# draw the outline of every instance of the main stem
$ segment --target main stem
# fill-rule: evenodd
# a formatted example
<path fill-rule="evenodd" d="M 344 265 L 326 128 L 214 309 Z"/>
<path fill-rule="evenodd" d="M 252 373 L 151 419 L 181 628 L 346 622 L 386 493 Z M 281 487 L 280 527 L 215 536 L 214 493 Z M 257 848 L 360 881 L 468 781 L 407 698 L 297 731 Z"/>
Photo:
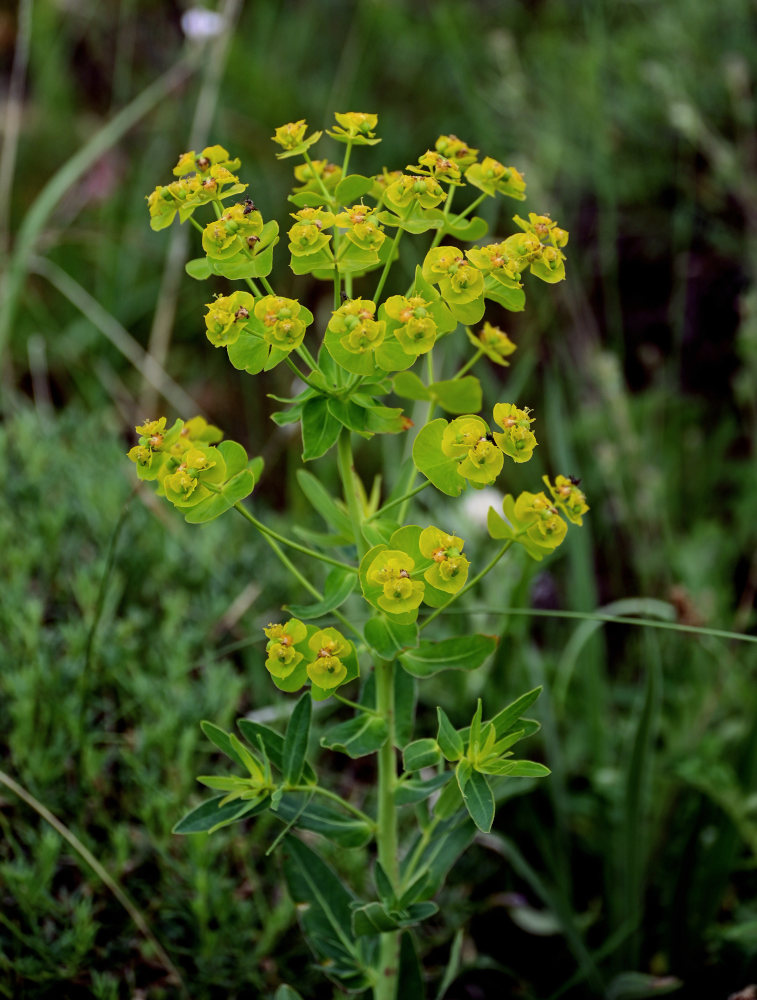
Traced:
<path fill-rule="evenodd" d="M 388 733 L 386 741 L 378 752 L 378 822 L 376 836 L 379 861 L 395 890 L 399 887 L 399 871 L 396 798 L 397 772 L 394 744 L 395 739 L 394 686 L 394 663 L 390 661 L 378 661 L 375 666 L 377 712 L 387 723 Z M 395 1000 L 398 982 L 400 937 L 398 930 L 381 934 L 378 973 L 378 978 L 373 989 L 373 1000 Z"/>

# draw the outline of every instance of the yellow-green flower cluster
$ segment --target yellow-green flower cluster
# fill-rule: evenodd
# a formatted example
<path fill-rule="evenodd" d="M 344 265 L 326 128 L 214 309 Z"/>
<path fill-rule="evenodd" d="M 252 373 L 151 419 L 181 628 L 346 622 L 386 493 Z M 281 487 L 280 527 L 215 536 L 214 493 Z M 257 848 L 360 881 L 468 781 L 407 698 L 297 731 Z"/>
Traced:
<path fill-rule="evenodd" d="M 539 244 L 538 252 L 533 255 L 530 261 L 531 272 L 548 283 L 554 283 L 565 278 L 564 256 L 561 250 L 568 243 L 569 233 L 560 227 L 547 215 L 529 214 L 528 222 L 516 214 L 514 221 L 524 230 L 524 234 L 538 240 Z"/>
<path fill-rule="evenodd" d="M 385 192 L 385 200 L 388 206 L 400 214 L 412 206 L 419 206 L 425 209 L 435 207 L 444 200 L 445 194 L 437 180 L 431 176 L 421 176 L 409 174 L 401 174 L 388 185 Z"/>
<path fill-rule="evenodd" d="M 372 605 L 399 622 L 414 621 L 423 602 L 437 608 L 464 587 L 468 576 L 469 562 L 462 552 L 464 543 L 462 539 L 433 526 L 421 530 L 418 526 L 409 526 L 394 533 L 388 545 L 379 545 L 369 551 L 361 563 L 360 576 L 364 596 Z"/>
<path fill-rule="evenodd" d="M 333 192 L 342 177 L 342 167 L 323 159 L 303 163 L 294 167 L 294 176 L 301 186 L 294 189 L 295 193 L 310 191 L 322 194 L 324 187 L 328 193 Z"/>
<path fill-rule="evenodd" d="M 485 157 L 481 162 L 472 164 L 465 172 L 465 177 L 469 183 L 483 191 L 488 195 L 494 196 L 498 193 L 520 200 L 524 200 L 526 185 L 523 176 L 516 168 L 506 166 L 491 157 Z"/>
<path fill-rule="evenodd" d="M 214 347 L 227 347 L 237 341 L 243 330 L 247 329 L 249 321 L 255 307 L 255 299 L 249 292 L 237 291 L 228 296 L 219 296 L 212 302 L 206 305 L 207 311 L 205 318 L 207 338 Z"/>
<path fill-rule="evenodd" d="M 401 295 L 393 295 L 388 298 L 384 304 L 385 315 L 392 321 L 391 330 L 405 353 L 416 357 L 427 352 L 433 347 L 437 333 L 437 325 L 431 314 L 431 303 L 419 295 L 408 297 Z"/>
<path fill-rule="evenodd" d="M 453 305 L 464 305 L 482 297 L 484 292 L 484 278 L 480 271 L 467 260 L 461 250 L 453 246 L 440 246 L 430 250 L 427 254 L 422 267 L 423 278 L 430 283 L 437 284 L 444 300 Z"/>
<path fill-rule="evenodd" d="M 138 443 L 127 454 L 137 467 L 139 479 L 158 482 L 158 495 L 163 495 L 175 506 L 182 509 L 194 507 L 213 495 L 220 493 L 230 476 L 227 466 L 228 448 L 243 451 L 239 445 L 229 442 L 222 446 L 225 452 L 214 446 L 222 438 L 222 432 L 198 416 L 186 422 L 178 420 L 167 430 L 165 417 L 146 421 L 135 428 L 139 438 Z M 234 475 L 240 468 L 237 454 L 232 455 Z"/>
<path fill-rule="evenodd" d="M 516 498 L 509 494 L 504 497 L 502 506 L 504 519 L 491 507 L 488 514 L 488 531 L 493 538 L 501 540 L 512 540 L 523 546 L 532 558 L 539 560 L 559 546 L 567 534 L 567 523 L 560 514 L 564 515 L 570 522 L 578 525 L 582 524 L 582 515 L 589 510 L 585 496 L 572 478 L 558 475 L 553 485 L 548 476 L 542 477 L 552 496 L 548 496 L 545 492 L 533 493 L 525 491 Z"/>
<path fill-rule="evenodd" d="M 377 252 L 386 238 L 382 226 L 375 220 L 376 208 L 364 205 L 362 202 L 345 209 L 336 216 L 336 225 L 346 231 L 347 239 L 362 250 Z"/>
<path fill-rule="evenodd" d="M 414 174 L 430 176 L 437 180 L 454 185 L 460 185 L 462 176 L 459 162 L 444 156 L 436 150 L 428 150 L 418 158 L 418 165 L 408 165 L 407 170 Z"/>
<path fill-rule="evenodd" d="M 582 515 L 589 510 L 584 493 L 578 488 L 579 482 L 572 477 L 568 477 L 561 475 L 556 476 L 554 485 L 545 474 L 542 478 L 550 493 L 556 505 L 569 521 L 580 526 L 582 522 Z"/>
<path fill-rule="evenodd" d="M 537 444 L 535 436 L 529 427 L 534 420 L 530 415 L 530 408 L 519 408 L 516 404 L 508 403 L 499 403 L 494 406 L 493 415 L 494 421 L 503 429 L 502 433 L 493 433 L 494 440 L 504 453 L 517 463 L 523 463 L 530 459 Z"/>
<path fill-rule="evenodd" d="M 260 240 L 260 234 L 263 228 L 263 221 L 260 212 L 243 203 L 239 203 L 228 208 L 219 218 L 212 221 L 204 228 L 202 236 L 202 245 L 208 257 L 217 260 L 227 260 L 242 252 L 252 250 Z"/>
<path fill-rule="evenodd" d="M 335 218 L 334 214 L 321 208 L 306 207 L 291 215 L 296 221 L 289 231 L 289 249 L 293 256 L 298 257 L 308 256 L 321 250 L 331 241 L 331 234 L 325 231 L 334 225 Z"/>
<path fill-rule="evenodd" d="M 327 130 L 328 135 L 338 141 L 356 145 L 374 145 L 382 141 L 374 136 L 378 120 L 378 115 L 364 112 L 344 112 L 334 114 L 337 123 L 331 130 Z"/>
<path fill-rule="evenodd" d="M 306 137 L 307 127 L 307 121 L 303 119 L 295 122 L 290 122 L 276 128 L 271 140 L 282 147 L 283 152 L 276 154 L 279 160 L 303 153 L 312 145 L 320 139 L 322 132 L 318 131 Z"/>
<path fill-rule="evenodd" d="M 240 183 L 234 171 L 239 168 L 240 161 L 229 157 L 228 152 L 221 146 L 216 145 L 204 148 L 198 155 L 193 151 L 182 154 L 173 172 L 178 179 L 167 185 L 158 185 L 147 198 L 151 227 L 156 231 L 170 226 L 178 211 L 181 223 L 189 218 L 196 208 L 215 200 L 220 200 L 243 191 L 248 186 Z"/>
<path fill-rule="evenodd" d="M 510 362 L 506 359 L 518 348 L 503 330 L 487 321 L 476 337 L 466 326 L 466 334 L 470 342 L 487 357 L 495 363 L 502 366 L 508 366 Z"/>
<path fill-rule="evenodd" d="M 364 355 L 376 349 L 383 342 L 386 325 L 384 321 L 375 319 L 376 305 L 372 300 L 357 298 L 347 301 L 334 312 L 327 328 L 326 346 L 329 347 L 329 335 L 336 336 L 342 349 L 351 355 Z"/>
<path fill-rule="evenodd" d="M 438 137 L 435 143 L 435 148 L 437 152 L 445 158 L 456 163 L 458 167 L 462 170 L 476 162 L 477 157 L 479 150 L 473 148 L 453 134 L 448 135 L 442 135 Z"/>
<path fill-rule="evenodd" d="M 295 691 L 310 682 L 314 699 L 321 699 L 332 693 L 341 685 L 357 676 L 357 661 L 354 647 L 339 631 L 332 627 L 321 629 L 307 625 L 296 619 L 291 619 L 284 624 L 270 624 L 263 629 L 268 640 L 266 648 L 267 657 L 265 665 L 278 687 L 286 691 Z"/>

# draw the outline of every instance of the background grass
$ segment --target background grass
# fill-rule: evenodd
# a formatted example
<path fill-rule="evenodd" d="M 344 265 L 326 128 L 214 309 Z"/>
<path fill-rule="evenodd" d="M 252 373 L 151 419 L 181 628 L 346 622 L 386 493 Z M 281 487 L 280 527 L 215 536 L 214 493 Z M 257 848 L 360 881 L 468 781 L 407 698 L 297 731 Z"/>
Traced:
<path fill-rule="evenodd" d="M 209 417 L 268 461 L 256 502 L 277 517 L 319 527 L 294 482 L 299 443 L 269 423 L 269 401 L 204 341 L 201 316 L 209 289 L 182 276 L 183 238 L 149 231 L 144 199 L 194 137 L 222 143 L 242 158 L 252 195 L 265 216 L 286 220 L 289 167 L 276 163 L 269 138 L 276 124 L 303 117 L 319 128 L 339 109 L 378 111 L 383 142 L 353 165 L 364 172 L 407 164 L 445 131 L 525 171 L 531 211 L 549 211 L 570 233 L 568 282 L 532 292 L 524 315 L 498 315 L 520 347 L 506 379 L 482 372 L 491 398 L 511 393 L 535 408 L 545 440 L 519 489 L 550 468 L 579 474 L 593 507 L 586 524 L 544 568 L 513 558 L 448 628 L 503 628 L 499 654 L 486 671 L 462 678 L 445 673 L 425 686 L 418 734 L 432 725 L 424 707 L 440 702 L 453 718 L 478 694 L 494 704 L 542 682 L 540 753 L 554 775 L 526 796 L 508 788 L 492 836 L 479 838 L 454 871 L 440 916 L 420 936 L 435 990 L 450 956 L 450 933 L 459 929 L 460 969 L 444 996 L 645 996 L 682 983 L 684 995 L 724 996 L 757 979 L 755 646 L 717 637 L 512 613 L 502 625 L 499 608 L 616 613 L 756 634 L 757 233 L 754 10 L 748 0 L 505 3 L 464 0 L 221 4 L 235 22 L 225 42 L 187 44 L 176 5 L 133 0 L 101 5 L 27 1 L 0 16 L 0 55 L 7 85 L 3 158 L 16 153 L 8 212 L 0 224 L 6 276 L 17 274 L 18 299 L 5 290 L 2 308 L 13 311 L 2 368 L 0 674 L 0 766 L 74 832 L 129 894 L 197 998 L 267 995 L 286 979 L 321 997 L 275 867 L 263 854 L 276 831 L 263 821 L 206 837 L 175 838 L 169 830 L 196 794 L 193 776 L 214 767 L 198 720 L 229 726 L 236 715 L 286 707 L 268 683 L 257 636 L 293 591 L 238 518 L 194 529 L 139 492 L 124 457 L 131 426 L 158 402 L 148 352 Z M 0 995 L 11 997 L 178 995 L 149 941 L 75 851 L 6 786 L 0 786 Z M 19 134 L 13 138 L 11 66 L 24 50 L 24 24 L 31 25 Z M 318 309 L 329 291 L 290 275 L 282 259 L 275 286 Z M 487 541 L 472 512 L 454 511 L 479 557 Z M 341 762 L 336 781 L 370 784 L 365 762 Z M 424 518 L 451 516 L 424 492 Z M 276 371 L 264 391 L 288 393 L 287 376 Z M 380 461 L 365 451 L 360 464 L 368 479 Z M 168 415 L 183 401 L 164 383 Z M 178 64 L 162 95 L 149 87 Z M 359 851 L 340 861 L 359 872 Z M 333 473 L 326 459 L 315 470 L 327 481 Z"/>

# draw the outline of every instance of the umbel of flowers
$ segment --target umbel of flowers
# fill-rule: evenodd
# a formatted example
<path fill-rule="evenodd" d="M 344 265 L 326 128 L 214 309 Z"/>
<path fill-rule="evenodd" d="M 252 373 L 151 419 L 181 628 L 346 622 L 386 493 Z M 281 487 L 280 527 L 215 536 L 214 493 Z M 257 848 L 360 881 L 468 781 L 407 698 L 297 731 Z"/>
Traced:
<path fill-rule="evenodd" d="M 486 720 L 481 702 L 461 729 L 439 708 L 436 733 L 412 738 L 417 685 L 438 670 L 481 668 L 497 645 L 490 634 L 461 635 L 443 618 L 447 608 L 473 589 L 515 545 L 536 561 L 551 555 L 589 509 L 577 478 L 544 475 L 533 492 L 505 493 L 501 511 L 489 508 L 488 533 L 500 546 L 486 567 L 471 566 L 451 510 L 442 527 L 407 515 L 415 496 L 428 486 L 451 498 L 498 482 L 532 459 L 541 435 L 533 409 L 508 394 L 486 408 L 474 365 L 493 365 L 502 374 L 517 348 L 505 331 L 484 317 L 489 304 L 516 312 L 524 309 L 529 282 L 563 281 L 568 233 L 546 214 L 513 215 L 516 232 L 493 235 L 475 209 L 487 199 L 526 199 L 523 174 L 452 135 L 442 135 L 405 168 L 362 174 L 349 169 L 354 148 L 379 144 L 377 114 L 345 111 L 323 135 L 299 119 L 274 129 L 279 160 L 292 160 L 294 179 L 284 255 L 292 273 L 330 284 L 328 309 L 323 325 L 291 292 L 285 276 L 271 277 L 281 232 L 239 179 L 240 162 L 219 145 L 180 154 L 170 182 L 156 187 L 147 200 L 152 229 L 187 222 L 197 230 L 201 254 L 185 266 L 191 278 L 214 282 L 204 317 L 207 341 L 226 352 L 233 368 L 256 377 L 284 364 L 303 388 L 272 416 L 276 423 L 300 425 L 303 462 L 313 463 L 335 448 L 342 495 L 332 498 L 308 471 L 301 474 L 306 496 L 329 527 L 327 535 L 309 534 L 307 543 L 267 527 L 243 501 L 253 492 L 264 464 L 199 416 L 187 420 L 147 419 L 136 428 L 138 443 L 128 452 L 139 476 L 192 522 L 210 521 L 234 507 L 261 534 L 313 603 L 291 605 L 278 621 L 265 623 L 263 662 L 273 684 L 287 694 L 299 693 L 284 733 L 248 719 L 238 720 L 239 736 L 204 721 L 203 731 L 237 771 L 197 779 L 216 793 L 177 824 L 179 834 L 209 831 L 269 811 L 281 821 L 284 873 L 308 939 L 324 973 L 348 991 L 372 990 L 375 1000 L 395 1000 L 398 983 L 416 974 L 416 940 L 408 930 L 438 910 L 435 901 L 452 859 L 432 847 L 447 840 L 462 852 L 477 829 L 488 832 L 494 819 L 494 783 L 549 774 L 544 764 L 513 757 L 514 744 L 539 729 L 525 714 L 540 690 L 529 691 Z M 322 733 L 321 747 L 355 758 L 376 755 L 376 796 L 338 796 L 316 770 L 309 740 L 312 703 L 332 698 L 353 714 Z M 391 494 L 368 493 L 354 468 L 353 438 L 367 442 L 377 434 L 407 435 L 405 464 L 387 473 Z M 348 849 L 374 848 L 372 879 L 362 899 L 295 833 L 303 829 Z M 384 295 L 388 277 L 410 237 L 422 244 L 401 288 Z M 322 140 L 342 148 L 341 163 L 309 155 Z M 417 427 L 402 410 L 403 400 L 426 404 L 426 419 Z M 458 370 L 441 378 L 449 357 L 466 356 Z M 435 638 L 422 635 L 436 621 Z"/>

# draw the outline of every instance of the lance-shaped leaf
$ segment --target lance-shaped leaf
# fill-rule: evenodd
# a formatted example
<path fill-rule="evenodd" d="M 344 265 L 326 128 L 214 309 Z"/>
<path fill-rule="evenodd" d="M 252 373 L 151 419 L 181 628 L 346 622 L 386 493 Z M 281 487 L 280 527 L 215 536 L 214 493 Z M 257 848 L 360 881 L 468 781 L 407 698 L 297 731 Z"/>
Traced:
<path fill-rule="evenodd" d="M 307 605 L 284 605 L 285 609 L 295 618 L 302 620 L 307 620 L 319 618 L 340 607 L 357 586 L 358 578 L 356 573 L 336 567 L 329 572 L 324 583 L 324 600 Z"/>
<path fill-rule="evenodd" d="M 280 800 L 276 813 L 279 819 L 294 826 L 320 834 L 333 843 L 346 848 L 355 848 L 362 847 L 370 841 L 373 835 L 373 829 L 368 823 L 348 812 L 340 810 L 329 804 L 308 800 L 309 793 L 289 793 L 285 792 Z"/>
<path fill-rule="evenodd" d="M 472 820 L 482 832 L 489 832 L 493 822 L 495 807 L 493 794 L 485 776 L 472 768 L 468 760 L 461 760 L 457 766 L 456 771 L 456 776 L 465 806 Z"/>
<path fill-rule="evenodd" d="M 269 796 L 259 803 L 243 802 L 236 800 L 219 807 L 219 803 L 224 799 L 226 795 L 219 795 L 202 803 L 187 814 L 175 825 L 172 832 L 176 834 L 188 834 L 206 832 L 211 832 L 247 817 L 253 816 L 268 809 L 271 801 Z"/>
<path fill-rule="evenodd" d="M 338 420 L 332 416 L 329 410 L 326 398 L 322 396 L 316 396 L 305 403 L 302 412 L 302 429 L 303 449 L 302 456 L 305 461 L 316 459 L 326 453 L 336 442 L 342 426 Z"/>
<path fill-rule="evenodd" d="M 328 730 L 321 738 L 320 743 L 325 748 L 344 753 L 353 758 L 361 757 L 378 751 L 386 742 L 388 735 L 388 728 L 385 720 L 373 713 L 361 712 L 355 717 Z"/>
<path fill-rule="evenodd" d="M 406 671 L 416 677 L 425 678 L 447 669 L 454 669 L 470 671 L 482 665 L 495 649 L 498 641 L 497 637 L 477 634 L 472 636 L 451 638 L 437 642 L 431 641 L 422 641 L 417 648 L 400 653 L 399 659 Z"/>
<path fill-rule="evenodd" d="M 312 699 L 306 691 L 296 703 L 289 720 L 284 740 L 282 758 L 284 777 L 288 784 L 295 785 L 299 783 L 301 778 L 307 749 L 312 713 Z"/>

